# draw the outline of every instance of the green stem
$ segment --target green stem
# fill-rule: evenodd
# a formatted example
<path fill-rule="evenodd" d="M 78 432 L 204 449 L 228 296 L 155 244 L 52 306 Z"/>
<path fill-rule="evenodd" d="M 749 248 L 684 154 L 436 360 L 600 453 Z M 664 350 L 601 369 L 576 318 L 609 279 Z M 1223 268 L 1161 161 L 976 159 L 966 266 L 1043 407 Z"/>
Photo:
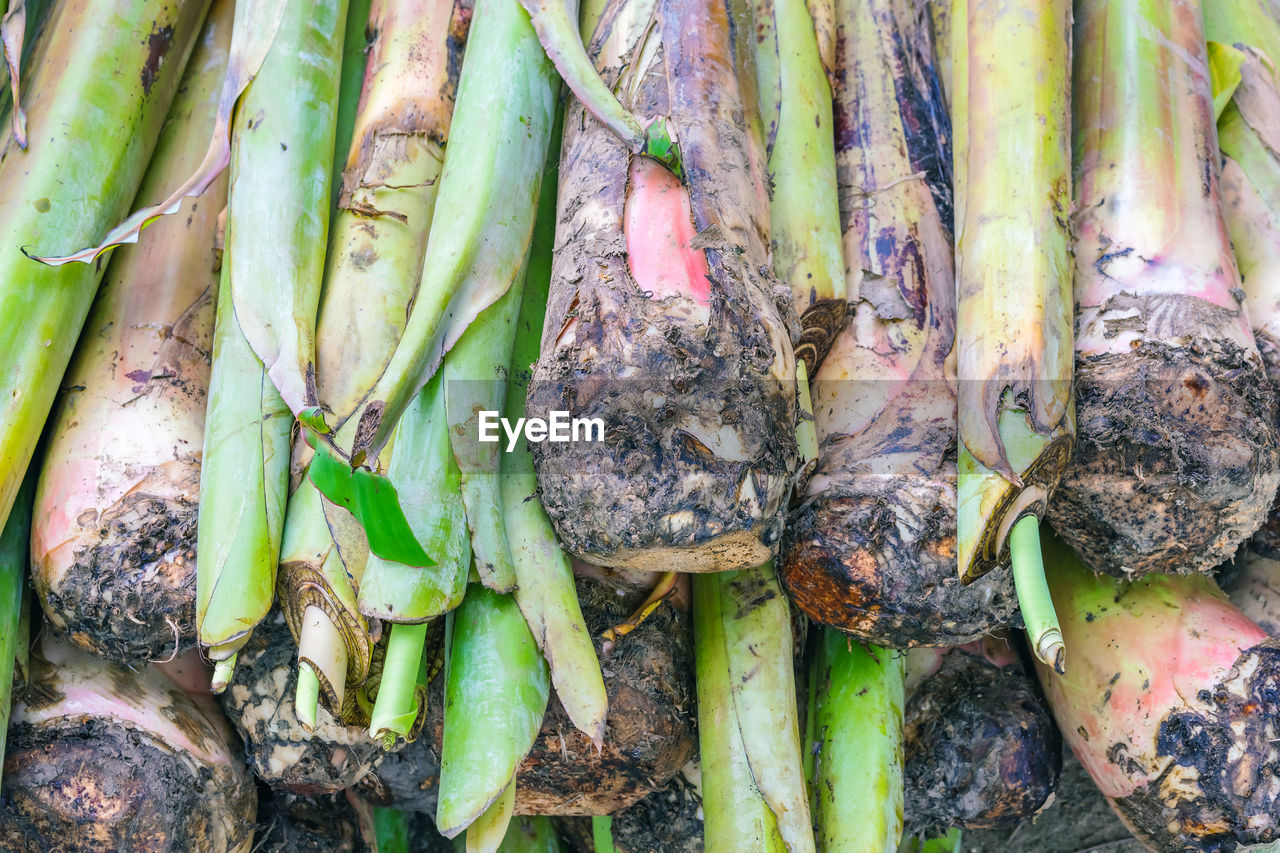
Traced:
<path fill-rule="evenodd" d="M 1010 531 L 1009 542 L 1014 580 L 1026 630 L 1034 653 L 1041 662 L 1052 667 L 1060 674 L 1065 672 L 1065 649 L 1062 633 L 1046 580 L 1040 542 L 1039 521 L 1033 514 L 1018 520 Z"/>
<path fill-rule="evenodd" d="M 371 737 L 382 742 L 385 749 L 391 749 L 397 737 L 408 737 L 421 710 L 417 693 L 422 666 L 428 623 L 416 624 L 394 623 L 391 628 L 376 701 L 371 716 L 369 730 Z"/>
<path fill-rule="evenodd" d="M 409 814 L 404 811 L 375 805 L 372 807 L 374 831 L 377 845 L 377 853 L 407 853 L 411 850 L 410 839 Z"/>
<path fill-rule="evenodd" d="M 16 663 L 19 657 L 25 658 L 28 635 L 22 616 L 26 602 L 24 578 L 28 559 L 28 547 L 36 478 L 34 468 L 24 482 L 12 510 L 0 536 L 0 773 L 2 773 L 4 748 L 11 709 L 11 697 Z"/>
<path fill-rule="evenodd" d="M 310 664 L 301 664 L 297 669 L 297 683 L 295 697 L 295 717 L 310 732 L 316 728 L 318 709 L 320 684 L 318 676 Z"/>
<path fill-rule="evenodd" d="M 612 833 L 612 816 L 593 816 L 592 821 L 594 852 L 599 853 L 614 853 L 615 849 Z"/>
<path fill-rule="evenodd" d="M 238 656 L 238 652 L 233 652 L 230 656 L 222 660 L 215 662 L 210 687 L 212 693 L 219 694 L 223 692 L 233 677 Z"/>

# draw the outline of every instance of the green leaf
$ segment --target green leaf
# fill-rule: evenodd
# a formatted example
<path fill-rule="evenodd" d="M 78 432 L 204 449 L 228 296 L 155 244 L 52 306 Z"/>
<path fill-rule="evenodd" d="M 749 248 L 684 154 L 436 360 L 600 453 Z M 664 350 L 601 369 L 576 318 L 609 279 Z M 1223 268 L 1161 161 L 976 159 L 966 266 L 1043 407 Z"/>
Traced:
<path fill-rule="evenodd" d="M 308 471 L 309 478 L 325 498 L 351 512 L 363 528 L 368 538 L 370 551 L 382 559 L 417 567 L 434 566 L 435 562 L 427 555 L 413 534 L 403 512 L 394 485 L 385 477 L 363 468 L 353 470 L 344 462 L 336 458 L 314 433 L 308 430 L 305 438 L 316 452 Z"/>
<path fill-rule="evenodd" d="M 321 407 L 317 406 L 305 408 L 300 411 L 297 416 L 297 420 L 306 428 L 310 431 L 322 435 L 326 435 L 330 433 L 330 429 L 325 421 Z"/>
<path fill-rule="evenodd" d="M 672 138 L 665 118 L 659 118 L 646 129 L 644 145 L 641 154 L 662 163 L 683 181 L 684 177 L 680 152 L 677 143 Z"/>
<path fill-rule="evenodd" d="M 1219 42 L 1209 41 L 1207 45 L 1215 121 L 1220 117 L 1241 81 L 1241 68 L 1246 57 L 1244 52 L 1236 48 Z"/>

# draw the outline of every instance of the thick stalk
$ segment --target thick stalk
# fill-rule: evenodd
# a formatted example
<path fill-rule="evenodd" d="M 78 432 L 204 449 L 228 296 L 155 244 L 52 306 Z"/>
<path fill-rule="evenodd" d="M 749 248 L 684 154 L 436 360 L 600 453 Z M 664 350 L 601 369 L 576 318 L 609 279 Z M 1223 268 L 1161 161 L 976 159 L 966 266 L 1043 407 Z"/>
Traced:
<path fill-rule="evenodd" d="M 101 276 L 100 266 L 45 267 L 32 262 L 22 251 L 60 251 L 94 240 L 110 223 L 125 214 L 141 179 L 209 3 L 199 0 L 179 5 L 153 0 L 78 0 L 61 4 L 50 21 L 44 54 L 60 60 L 34 64 L 27 96 L 30 135 L 40 143 L 27 151 L 9 150 L 0 169 L 0 194 L 30 202 L 5 204 L 0 217 L 0 315 L 9 319 L 0 336 L 0 522 L 7 517 L 53 402 Z M 156 53 L 148 37 L 151 32 L 172 32 Z"/>
<path fill-rule="evenodd" d="M 350 149 L 355 130 L 355 122 L 363 89 L 370 49 L 373 45 L 370 36 L 376 39 L 378 34 L 369 32 L 371 21 L 372 0 L 349 0 L 344 29 L 339 90 L 336 114 L 331 192 L 333 211 L 331 215 L 336 214 L 346 165 L 346 154 Z M 336 232 L 336 228 L 329 231 L 331 240 Z"/>
<path fill-rule="evenodd" d="M 956 394 L 949 362 L 955 342 L 955 286 L 950 228 L 952 199 L 948 119 L 940 97 L 925 22 L 908 0 L 841 0 L 836 6 L 838 27 L 835 119 L 838 176 L 846 267 L 844 289 L 850 321 L 837 329 L 834 345 L 815 376 L 814 399 L 820 458 L 785 531 L 782 577 L 793 599 L 809 617 L 881 646 L 894 647 L 965 642 L 1010 619 L 1016 606 L 1009 576 L 1003 571 L 965 587 L 956 573 L 955 478 Z"/>
<path fill-rule="evenodd" d="M 328 409 L 340 422 L 355 412 L 384 370 L 405 327 L 407 308 L 414 299 L 433 212 L 452 112 L 458 65 L 467 34 L 466 20 L 449 0 L 377 1 L 370 11 L 370 27 L 375 32 L 331 237 L 317 329 L 317 390 Z M 342 509 L 325 503 L 310 477 L 303 476 L 289 500 L 280 598 L 287 617 L 296 628 L 307 603 L 320 604 L 346 637 L 348 673 L 331 673 L 330 682 L 361 683 L 368 671 L 372 645 L 357 593 L 370 556 L 368 544 L 357 523 Z M 372 616 L 390 616 L 389 608 L 402 607 L 418 621 L 434 615 L 403 596 L 394 566 L 374 565 L 374 585 L 364 607 Z M 420 471 L 433 460 L 408 454 L 402 464 Z M 306 466 L 310 451 L 300 446 L 294 460 L 299 471 Z M 425 507 L 428 493 L 406 494 L 406 503 Z M 337 687 L 325 703 L 337 700 Z M 428 575 L 414 566 L 415 576 Z"/>
<path fill-rule="evenodd" d="M 254 627 L 266 616 L 272 602 L 280 550 L 288 479 L 289 443 L 292 417 L 240 330 L 235 317 L 228 280 L 231 270 L 224 257 L 218 301 L 204 438 L 197 538 L 196 628 L 200 643 L 212 661 L 229 660 L 248 640 Z"/>
<path fill-rule="evenodd" d="M 465 841 L 465 853 L 497 853 L 501 848 L 508 833 L 514 807 L 516 784 L 514 776 L 502 793 L 481 816 L 467 827 Z"/>
<path fill-rule="evenodd" d="M 473 16 L 451 133 L 455 142 L 442 173 L 436 213 L 445 227 L 435 229 L 423 261 L 421 281 L 405 330 L 388 364 L 358 409 L 337 433 L 336 443 L 355 466 L 377 459 L 404 409 L 439 366 L 441 359 L 480 312 L 497 301 L 521 272 L 532 231 L 537 192 L 554 114 L 555 78 L 528 19 L 516 0 L 480 0 Z"/>
<path fill-rule="evenodd" d="M 498 594 L 478 584 L 471 584 L 462 605 L 453 613 L 447 647 L 443 746 L 441 754 L 439 797 L 436 814 L 436 827 L 451 839 L 479 818 L 512 785 L 517 767 L 534 743 L 546 708 L 550 688 L 547 669 L 518 607 L 510 595 Z"/>
<path fill-rule="evenodd" d="M 1090 2 L 1076 6 L 1075 131 L 1076 173 L 1076 354 L 1079 431 L 1072 465 L 1050 507 L 1049 519 L 1092 569 L 1130 577 L 1152 572 L 1211 571 L 1261 524 L 1280 479 L 1280 441 L 1273 413 L 1274 397 L 1255 344 L 1222 212 L 1212 100 L 1199 0 Z"/>
<path fill-rule="evenodd" d="M 704 816 L 703 841 L 705 850 L 747 850 L 765 853 L 787 853 L 788 849 L 779 831 L 777 818 L 764 799 L 757 785 L 747 754 L 737 716 L 727 642 L 721 574 L 705 574 L 692 578 L 699 726 L 699 748 Z"/>
<path fill-rule="evenodd" d="M 650 571 L 707 571 L 752 567 L 772 557 L 795 465 L 795 368 L 786 313 L 775 300 L 776 283 L 769 269 L 767 191 L 762 146 L 749 115 L 754 78 L 739 80 L 746 39 L 732 39 L 733 26 L 743 26 L 725 0 L 702 0 L 693 4 L 636 0 L 603 17 L 591 43 L 595 65 L 636 112 L 667 112 L 680 143 L 686 181 L 647 159 L 635 158 L 575 100 L 567 110 L 555 259 L 540 357 L 530 386 L 529 415 L 543 419 L 556 410 L 601 423 L 604 440 L 531 444 L 543 503 L 568 550 L 591 563 Z M 708 386 L 733 390 L 720 396 L 699 393 Z"/>
<path fill-rule="evenodd" d="M 1278 837 L 1277 792 L 1269 783 L 1280 763 L 1273 745 L 1280 732 L 1280 647 L 1228 601 L 1208 576 L 1153 575 L 1133 582 L 1093 573 L 1073 554 L 1071 548 L 1045 531 L 1044 556 L 1050 588 L 1058 605 L 1070 661 L 1065 676 L 1037 666 L 1041 682 L 1063 737 L 1129 828 L 1151 848 L 1201 850 L 1274 841 Z"/>
<path fill-rule="evenodd" d="M 817 847 L 823 851 L 866 851 L 870 853 L 892 853 L 898 849 L 903 827 L 903 746 L 902 723 L 904 705 L 903 656 L 900 652 L 855 643 L 838 631 L 822 627 L 815 648 L 817 683 L 809 701 L 816 707 L 814 750 Z"/>
<path fill-rule="evenodd" d="M 231 285 L 237 320 L 256 354 L 262 359 L 283 400 L 295 414 L 316 405 L 315 329 L 329 223 L 331 177 L 347 3 L 343 0 L 291 0 L 261 68 L 241 99 L 233 129 L 230 200 L 227 241 L 232 268 Z M 252 234 L 244 227 L 237 236 L 236 226 L 252 222 Z"/>
<path fill-rule="evenodd" d="M 591 739 L 598 751 L 603 741 L 608 704 L 599 660 L 578 599 L 570 558 L 562 549 L 537 492 L 537 481 L 526 439 L 522 434 L 515 447 L 501 455 L 501 499 L 516 576 L 515 598 L 548 665 L 556 695 L 574 725 Z M 525 403 L 531 370 L 538 355 L 550 281 L 556 205 L 556 169 L 549 168 L 545 171 L 511 358 L 504 416 L 512 424 L 525 415 Z M 559 159 L 559 120 L 548 155 L 549 164 Z"/>
<path fill-rule="evenodd" d="M 226 196 L 226 180 L 215 181 L 204 197 L 184 203 L 184 215 L 162 222 L 145 245 L 121 248 L 112 259 L 62 387 L 66 389 L 47 427 L 47 448 L 41 470 L 32 548 L 32 579 L 51 624 L 86 650 L 132 665 L 174 656 L 195 639 L 196 533 L 203 437 L 218 278 L 215 236 Z M 228 57 L 234 2 L 216 3 L 190 61 L 139 193 L 140 199 L 156 199 L 195 167 L 204 153 Z"/>
<path fill-rule="evenodd" d="M 428 627 L 426 623 L 414 624 L 393 623 L 391 629 L 379 682 L 377 699 L 372 710 L 369 729 L 371 737 L 381 741 L 385 749 L 393 747 L 397 737 L 406 738 L 412 736 L 416 722 L 424 712 L 426 675 L 424 650 Z"/>
<path fill-rule="evenodd" d="M 25 687 L 29 625 L 23 615 L 29 604 L 25 591 L 24 577 L 28 559 L 28 547 L 36 479 L 30 475 L 22 488 L 0 536 L 0 780 L 3 776 L 3 762 L 5 741 L 12 705 L 13 686 L 20 681 Z"/>
<path fill-rule="evenodd" d="M 952 73 L 956 187 L 957 372 L 959 381 L 958 554 L 960 575 L 967 583 L 1008 560 L 1008 530 L 1024 514 L 1041 517 L 1068 461 L 1074 427 L 1072 408 L 1072 286 L 1067 216 L 1071 208 L 1070 155 L 1071 5 L 1063 0 L 1025 0 L 1014 10 L 990 0 L 970 0 L 952 22 Z"/>

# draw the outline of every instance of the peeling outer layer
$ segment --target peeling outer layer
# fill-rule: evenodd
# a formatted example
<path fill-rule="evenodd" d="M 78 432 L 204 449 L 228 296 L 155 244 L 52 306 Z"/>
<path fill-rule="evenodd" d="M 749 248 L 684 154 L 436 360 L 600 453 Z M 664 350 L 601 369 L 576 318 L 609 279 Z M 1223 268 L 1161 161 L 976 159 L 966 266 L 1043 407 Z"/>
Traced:
<path fill-rule="evenodd" d="M 692 660 L 692 641 L 686 594 L 665 601 L 641 625 L 616 643 L 612 656 L 601 660 L 610 709 L 602 751 L 598 753 L 588 737 L 576 729 L 553 694 L 533 748 L 517 770 L 515 814 L 588 815 L 615 813 L 666 785 L 697 752 L 696 707 Z M 373 801 L 407 810 L 435 812 L 443 725 L 443 679 L 435 679 L 431 686 L 425 735 L 396 754 L 383 758 L 363 787 Z M 645 598 L 656 576 L 645 576 L 641 585 L 614 578 L 578 576 L 577 587 L 586 623 L 600 651 L 600 634 L 630 615 Z"/>
<path fill-rule="evenodd" d="M 944 833 L 952 825 L 972 829 L 990 829 L 1016 826 L 1045 808 L 1055 791 L 1062 763 L 1061 738 L 1041 694 L 1015 654 L 989 659 L 977 643 L 950 649 L 931 662 L 932 671 L 915 688 L 905 708 L 905 814 L 907 834 L 923 837 Z M 908 659 L 921 655 L 913 651 Z"/>
<path fill-rule="evenodd" d="M 1210 87 L 1199 3 L 1179 0 L 1141 12 L 1112 4 L 1090 1 L 1077 10 L 1076 117 L 1077 166 L 1076 263 L 1076 386 L 1079 433 L 1072 463 L 1047 515 L 1056 530 L 1094 570 L 1128 577 L 1153 572 L 1210 571 L 1261 525 L 1280 480 L 1275 398 L 1254 341 L 1222 213 Z"/>
<path fill-rule="evenodd" d="M 1000 571 L 965 588 L 956 575 L 956 399 L 944 365 L 955 339 L 955 300 L 950 237 L 950 159 L 943 141 L 949 132 L 924 25 L 915 7 L 903 0 L 838 3 L 836 102 L 837 157 L 851 320 L 839 334 L 815 378 L 813 400 L 820 446 L 819 463 L 788 523 L 781 576 L 793 600 L 809 617 L 883 646 L 947 645 L 972 640 L 1011 619 L 1017 607 L 1009 574 Z"/>
<path fill-rule="evenodd" d="M 761 147 L 744 115 L 742 88 L 734 75 L 734 32 L 723 0 L 681 4 L 668 0 L 633 0 L 616 14 L 605 15 L 592 41 L 596 65 L 607 80 L 615 80 L 624 106 L 643 116 L 665 115 L 682 153 L 691 222 L 669 221 L 674 232 L 697 233 L 692 239 L 670 236 L 702 271 L 684 286 L 657 292 L 637 279 L 660 258 L 639 232 L 663 223 L 647 220 L 624 227 L 627 208 L 656 201 L 647 187 L 635 185 L 627 148 L 573 101 L 567 110 L 556 245 L 542 351 L 529 389 L 528 416 L 545 418 L 551 409 L 604 420 L 604 442 L 532 443 L 542 501 L 567 549 L 593 563 L 653 570 L 710 571 L 756 566 L 771 557 L 782 529 L 782 512 L 797 454 L 794 430 L 796 411 L 788 293 L 768 273 L 768 216 Z"/>
<path fill-rule="evenodd" d="M 351 786 L 367 774 L 382 751 L 381 745 L 368 736 L 367 724 L 344 726 L 321 708 L 315 732 L 306 732 L 295 716 L 296 669 L 293 646 L 282 617 L 276 611 L 265 619 L 239 654 L 234 677 L 221 697 L 222 707 L 246 745 L 247 761 L 259 778 L 274 788 L 311 795 L 337 791 Z"/>
<path fill-rule="evenodd" d="M 675 777 L 664 787 L 648 795 L 631 806 L 612 815 L 612 840 L 616 853 L 703 853 L 703 828 L 701 816 L 701 798 L 694 786 L 682 774 Z M 595 853 L 592 819 L 584 817 L 557 819 L 556 826 L 562 839 L 572 853 Z"/>
<path fill-rule="evenodd" d="M 1154 850 L 1231 851 L 1247 845 L 1280 840 L 1280 787 L 1275 783 L 1280 767 L 1280 645 L 1227 601 L 1207 576 L 1153 575 L 1132 583 L 1090 573 L 1060 540 L 1045 538 L 1045 564 L 1069 656 L 1066 676 L 1036 667 L 1060 731 L 1099 788 L 1132 831 Z"/>
<path fill-rule="evenodd" d="M 122 247 L 114 255 L 62 387 L 66 389 L 53 418 L 40 484 L 32 544 L 32 577 L 50 623 L 88 651 L 132 665 L 172 656 L 194 641 L 197 502 L 217 284 L 214 236 L 226 192 L 226 178 L 216 181 L 202 197 L 184 201 L 182 215 L 161 220 L 141 245 Z M 212 12 L 186 72 L 138 198 L 151 201 L 193 169 L 203 154 L 227 61 L 234 3 L 219 2 Z"/>
<path fill-rule="evenodd" d="M 33 853 L 56 849 L 70 852 L 95 850 L 204 851 L 250 851 L 257 794 L 235 738 L 221 716 L 203 711 L 162 674 L 149 670 L 138 672 L 96 658 L 47 637 L 33 657 L 33 681 L 23 699 L 16 704 L 6 752 L 0 810 L 0 848 L 15 853 Z"/>

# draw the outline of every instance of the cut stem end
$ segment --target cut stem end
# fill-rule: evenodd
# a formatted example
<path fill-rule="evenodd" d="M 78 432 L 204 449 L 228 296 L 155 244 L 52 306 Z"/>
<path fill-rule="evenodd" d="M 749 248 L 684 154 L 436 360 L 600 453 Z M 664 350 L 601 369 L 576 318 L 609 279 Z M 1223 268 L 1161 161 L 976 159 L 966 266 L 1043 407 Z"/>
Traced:
<path fill-rule="evenodd" d="M 1043 663 L 1061 674 L 1065 672 L 1065 647 L 1059 622 L 1046 581 L 1039 534 L 1039 519 L 1033 515 L 1026 515 L 1013 525 L 1009 535 L 1009 543 L 1014 581 L 1027 633 L 1036 657 Z"/>

